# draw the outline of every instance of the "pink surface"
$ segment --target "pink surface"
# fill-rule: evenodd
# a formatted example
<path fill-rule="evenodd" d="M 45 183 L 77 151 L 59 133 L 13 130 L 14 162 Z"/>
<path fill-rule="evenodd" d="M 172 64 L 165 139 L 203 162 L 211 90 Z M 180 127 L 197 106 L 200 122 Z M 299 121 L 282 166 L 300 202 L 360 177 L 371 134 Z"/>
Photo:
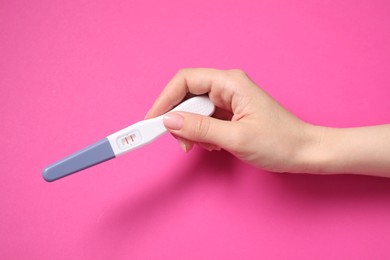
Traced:
<path fill-rule="evenodd" d="M 198 149 L 186 155 L 169 135 L 142 149 L 53 183 L 44 182 L 40 173 L 45 166 L 113 132 L 141 119 L 166 83 L 180 67 L 242 68 L 257 82 L 285 106 L 308 122 L 339 127 L 390 123 L 390 5 L 387 1 L 105 1 L 0 1 L 0 131 L 1 137 L 0 174 L 0 259 L 382 259 L 390 257 L 390 179 L 359 176 L 321 176 L 274 174 L 251 168 L 224 152 L 208 152 Z"/>

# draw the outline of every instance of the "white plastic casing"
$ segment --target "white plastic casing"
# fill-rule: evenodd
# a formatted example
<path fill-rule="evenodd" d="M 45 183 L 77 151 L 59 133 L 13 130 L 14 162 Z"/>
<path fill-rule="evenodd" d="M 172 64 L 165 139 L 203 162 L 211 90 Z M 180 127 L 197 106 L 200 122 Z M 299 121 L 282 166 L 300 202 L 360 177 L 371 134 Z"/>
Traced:
<path fill-rule="evenodd" d="M 151 142 L 168 131 L 163 124 L 163 118 L 165 114 L 162 115 L 151 119 L 141 121 L 108 136 L 107 138 L 116 157 L 117 156 L 138 148 Z M 213 104 L 207 96 L 196 96 L 183 102 L 170 111 L 168 112 L 176 111 L 180 111 L 194 113 L 206 116 L 209 116 L 213 114 L 215 108 Z"/>

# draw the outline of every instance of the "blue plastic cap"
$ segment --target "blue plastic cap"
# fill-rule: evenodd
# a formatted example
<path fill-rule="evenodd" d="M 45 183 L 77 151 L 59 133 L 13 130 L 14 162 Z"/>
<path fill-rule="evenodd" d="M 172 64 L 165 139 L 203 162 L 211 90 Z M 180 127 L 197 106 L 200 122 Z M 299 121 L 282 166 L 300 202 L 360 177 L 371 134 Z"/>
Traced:
<path fill-rule="evenodd" d="M 49 182 L 59 179 L 74 173 L 95 165 L 116 157 L 107 138 L 104 139 L 59 161 L 45 168 L 42 174 L 44 179 Z"/>

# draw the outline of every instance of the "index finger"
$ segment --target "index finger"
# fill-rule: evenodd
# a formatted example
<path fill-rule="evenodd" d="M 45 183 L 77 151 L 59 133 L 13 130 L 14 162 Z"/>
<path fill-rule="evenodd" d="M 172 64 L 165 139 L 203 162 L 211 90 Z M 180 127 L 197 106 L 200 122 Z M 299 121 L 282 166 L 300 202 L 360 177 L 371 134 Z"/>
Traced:
<path fill-rule="evenodd" d="M 232 94 L 233 91 L 228 90 L 226 85 L 226 72 L 222 70 L 198 68 L 199 69 L 182 69 L 171 79 L 154 103 L 152 107 L 147 114 L 145 118 L 151 118 L 162 114 L 168 111 L 181 102 L 185 96 L 189 93 L 197 95 L 200 95 L 208 93 L 210 99 L 215 105 L 224 109 L 231 110 L 230 106 Z"/>

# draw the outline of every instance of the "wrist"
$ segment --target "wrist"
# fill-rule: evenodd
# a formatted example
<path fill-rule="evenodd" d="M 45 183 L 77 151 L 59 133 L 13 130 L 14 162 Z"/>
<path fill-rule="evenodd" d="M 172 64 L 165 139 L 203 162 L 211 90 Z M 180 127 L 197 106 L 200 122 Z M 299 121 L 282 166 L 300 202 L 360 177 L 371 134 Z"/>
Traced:
<path fill-rule="evenodd" d="M 326 164 L 327 158 L 328 156 L 324 148 L 326 145 L 326 131 L 327 127 L 318 126 L 307 123 L 304 123 L 302 129 L 300 144 L 297 148 L 295 159 L 295 166 L 293 172 L 296 173 L 308 173 L 317 174 L 324 173 L 324 169 L 323 165 Z"/>

